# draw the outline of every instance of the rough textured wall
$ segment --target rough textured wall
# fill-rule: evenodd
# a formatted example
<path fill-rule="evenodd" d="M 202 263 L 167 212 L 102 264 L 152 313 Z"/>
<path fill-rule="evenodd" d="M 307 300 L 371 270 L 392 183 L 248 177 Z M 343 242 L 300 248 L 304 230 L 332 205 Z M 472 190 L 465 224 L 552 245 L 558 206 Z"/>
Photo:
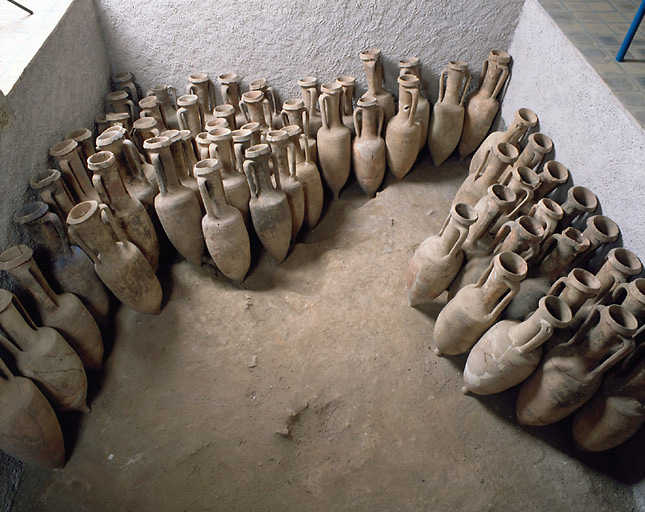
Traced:
<path fill-rule="evenodd" d="M 110 69 L 95 10 L 92 0 L 76 0 L 26 69 L 6 99 L 0 92 L 0 174 L 2 181 L 0 188 L 0 250 L 16 243 L 25 241 L 25 237 L 13 222 L 13 212 L 32 196 L 27 181 L 34 170 L 48 165 L 48 148 L 63 138 L 66 133 L 80 127 L 93 127 L 93 118 L 103 107 L 103 99 L 108 90 Z M 13 494 L 13 488 L 19 478 L 21 467 L 18 463 L 6 462 L 5 454 L 0 454 L 0 511 L 8 510 Z M 0 287 L 12 289 L 13 283 L 0 271 Z M 9 110 L 8 124 L 3 124 L 2 117 Z"/>
<path fill-rule="evenodd" d="M 164 83 L 177 87 L 179 95 L 184 93 L 188 74 L 197 71 L 207 72 L 214 78 L 223 73 L 233 71 L 244 77 L 246 86 L 253 79 L 264 77 L 280 92 L 282 99 L 300 95 L 295 81 L 303 76 L 313 74 L 323 83 L 343 74 L 357 77 L 361 94 L 366 84 L 359 52 L 368 47 L 379 47 L 384 54 L 387 88 L 396 92 L 397 61 L 404 56 L 418 56 L 421 60 L 426 86 L 432 98 L 436 98 L 438 74 L 449 60 L 464 59 L 477 74 L 488 51 L 494 48 L 506 49 L 510 43 L 523 0 L 448 0 L 401 2 L 386 0 L 350 0 L 343 2 L 312 0 L 248 0 L 244 2 L 227 0 L 211 3 L 194 0 L 171 3 L 148 0 L 97 0 L 113 70 L 133 72 L 142 88 Z"/>
<path fill-rule="evenodd" d="M 568 41 L 556 25 L 535 0 L 527 0 L 509 50 L 514 58 L 512 75 L 503 104 L 502 115 L 507 124 L 511 122 L 515 110 L 520 107 L 530 107 L 539 115 L 540 129 L 554 140 L 556 158 L 570 169 L 575 184 L 585 186 L 596 193 L 605 214 L 617 222 L 621 228 L 624 246 L 634 251 L 645 260 L 645 209 L 643 205 L 645 146 L 645 133 L 634 119 L 627 113 L 613 94 L 583 57 Z"/>

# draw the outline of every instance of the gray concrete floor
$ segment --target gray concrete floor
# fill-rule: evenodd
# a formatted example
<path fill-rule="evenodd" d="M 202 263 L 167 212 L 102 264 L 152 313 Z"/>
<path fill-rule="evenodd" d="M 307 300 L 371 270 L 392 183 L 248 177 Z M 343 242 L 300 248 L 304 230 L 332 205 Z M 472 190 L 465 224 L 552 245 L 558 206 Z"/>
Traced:
<path fill-rule="evenodd" d="M 477 398 L 460 393 L 463 358 L 441 359 L 432 354 L 432 327 L 442 302 L 421 312 L 408 306 L 404 288 L 405 271 L 415 246 L 442 226 L 452 198 L 467 171 L 466 166 L 451 160 L 438 169 L 422 162 L 402 182 L 389 177 L 385 189 L 368 201 L 353 183 L 326 212 L 319 226 L 304 236 L 284 263 L 277 265 L 264 253 L 243 286 L 235 286 L 218 277 L 210 267 L 197 268 L 182 261 L 161 274 L 167 301 L 159 316 L 145 316 L 121 307 L 116 317 L 114 338 L 100 383 L 95 381 L 91 415 L 64 418 L 70 457 L 65 468 L 54 472 L 27 466 L 14 511 L 203 511 L 406 510 L 511 511 L 634 511 L 631 484 L 642 478 L 643 435 L 606 454 L 581 454 L 572 449 L 568 422 L 541 429 L 520 427 L 514 423 L 514 389 L 494 397 Z"/>

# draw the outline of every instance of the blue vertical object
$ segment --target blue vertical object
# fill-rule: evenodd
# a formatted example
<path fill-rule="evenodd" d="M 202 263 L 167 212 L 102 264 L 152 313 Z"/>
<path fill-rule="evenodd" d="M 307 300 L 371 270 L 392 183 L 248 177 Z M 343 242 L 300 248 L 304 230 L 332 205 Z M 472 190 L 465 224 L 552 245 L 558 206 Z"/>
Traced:
<path fill-rule="evenodd" d="M 645 14 L 645 0 L 642 0 L 640 5 L 632 22 L 630 26 L 623 42 L 619 50 L 615 60 L 619 62 L 622 62 L 636 33 L 643 18 Z"/>

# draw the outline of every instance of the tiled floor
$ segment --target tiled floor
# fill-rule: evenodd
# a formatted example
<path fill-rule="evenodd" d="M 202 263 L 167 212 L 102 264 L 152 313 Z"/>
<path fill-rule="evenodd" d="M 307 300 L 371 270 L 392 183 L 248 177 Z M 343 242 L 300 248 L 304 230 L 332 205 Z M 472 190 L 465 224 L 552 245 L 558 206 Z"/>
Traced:
<path fill-rule="evenodd" d="M 615 57 L 621 45 L 641 0 L 607 0 L 603 1 L 589 0 L 539 0 L 541 4 L 565 34 L 587 59 L 623 104 L 643 127 L 645 127 L 645 20 L 639 29 L 622 63 L 616 62 Z"/>
<path fill-rule="evenodd" d="M 5 0 L 0 0 L 0 90 L 6 94 L 8 94 L 22 72 L 45 41 L 73 0 L 17 0 L 35 13 L 31 15 Z"/>

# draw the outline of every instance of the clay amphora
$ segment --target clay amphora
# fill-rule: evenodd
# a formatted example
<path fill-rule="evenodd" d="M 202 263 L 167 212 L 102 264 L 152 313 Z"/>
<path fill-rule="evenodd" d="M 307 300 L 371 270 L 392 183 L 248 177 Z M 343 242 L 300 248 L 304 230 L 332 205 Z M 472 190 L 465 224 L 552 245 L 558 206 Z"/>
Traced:
<path fill-rule="evenodd" d="M 381 51 L 377 49 L 368 49 L 361 52 L 359 56 L 363 62 L 366 74 L 368 86 L 365 96 L 374 97 L 383 109 L 385 118 L 385 126 L 395 114 L 395 109 L 394 98 L 392 94 L 383 88 L 383 84 L 384 76 Z"/>
<path fill-rule="evenodd" d="M 236 168 L 237 172 L 243 174 L 243 163 L 245 159 L 244 152 L 253 145 L 252 140 L 253 133 L 247 129 L 240 129 L 231 131 L 231 135 L 233 142 Z M 210 146 L 210 140 L 208 142 Z M 208 158 L 208 154 L 205 158 Z"/>
<path fill-rule="evenodd" d="M 186 173 L 190 181 L 196 185 L 196 179 L 193 174 L 194 165 L 198 162 L 195 150 L 196 145 L 194 138 L 189 130 L 179 130 L 184 151 L 186 166 L 187 166 Z M 201 204 L 201 195 L 199 200 Z"/>
<path fill-rule="evenodd" d="M 585 269 L 575 268 L 568 275 L 557 280 L 548 291 L 547 295 L 560 297 L 568 305 L 573 315 L 575 315 L 582 305 L 590 298 L 597 296 L 601 286 L 600 282 L 595 276 Z"/>
<path fill-rule="evenodd" d="M 513 121 L 505 131 L 498 131 L 490 133 L 485 139 L 474 154 L 469 165 L 469 173 L 474 173 L 485 161 L 488 157 L 488 155 L 500 142 L 506 142 L 514 146 L 519 150 L 521 149 L 520 142 L 526 134 L 529 129 L 537 125 L 538 121 L 538 116 L 531 110 L 527 108 L 520 108 L 515 112 Z"/>
<path fill-rule="evenodd" d="M 129 240 L 136 245 L 149 262 L 155 272 L 158 266 L 159 246 L 154 226 L 142 203 L 129 195 L 117 169 L 115 157 L 111 152 L 103 151 L 94 155 L 88 159 L 88 166 L 94 173 L 93 182 L 103 203 L 109 207 L 116 221 Z"/>
<path fill-rule="evenodd" d="M 245 116 L 246 122 L 258 122 L 262 131 L 265 135 L 271 128 L 272 124 L 272 117 L 271 108 L 269 100 L 265 98 L 263 92 L 259 90 L 249 91 L 242 94 L 242 99 L 239 104 L 241 109 Z"/>
<path fill-rule="evenodd" d="M 410 74 L 414 75 L 421 78 L 420 69 L 420 62 L 419 58 L 415 57 L 405 57 L 400 59 L 398 63 L 399 69 L 399 75 Z"/>
<path fill-rule="evenodd" d="M 619 304 L 625 309 L 634 315 L 639 322 L 639 327 L 645 319 L 645 278 L 638 278 L 628 283 L 621 283 L 613 290 L 611 300 L 615 303 Z"/>
<path fill-rule="evenodd" d="M 595 194 L 585 187 L 579 186 L 573 186 L 567 192 L 567 198 L 561 205 L 564 214 L 560 226 L 566 227 L 571 224 L 579 217 L 585 214 L 594 212 L 598 205 L 598 200 Z"/>
<path fill-rule="evenodd" d="M 144 146 L 150 157 L 156 172 L 160 193 L 156 197 L 154 202 L 156 211 L 163 228 L 170 241 L 180 254 L 197 266 L 201 266 L 204 249 L 204 241 L 201 229 L 201 213 L 200 204 L 193 191 L 180 183 L 178 177 L 170 147 L 172 143 L 168 137 L 161 136 L 144 141 Z"/>
<path fill-rule="evenodd" d="M 262 131 L 259 123 L 255 122 L 250 122 L 252 123 L 247 123 L 241 126 L 241 129 L 245 129 L 251 131 L 252 135 L 251 139 L 252 145 L 261 144 L 264 137 L 264 133 Z"/>
<path fill-rule="evenodd" d="M 406 279 L 406 289 L 410 306 L 428 303 L 442 293 L 448 288 L 461 267 L 463 260 L 463 254 L 461 247 L 467 236 L 469 227 L 475 223 L 477 219 L 474 209 L 464 204 L 457 204 L 451 208 L 450 214 L 439 233 L 426 239 L 416 250 L 409 264 Z"/>
<path fill-rule="evenodd" d="M 114 113 L 127 113 L 129 116 L 129 124 L 131 127 L 132 124 L 138 117 L 136 106 L 132 100 L 131 100 L 127 91 L 120 90 L 108 93 L 107 98 L 111 105 Z"/>
<path fill-rule="evenodd" d="M 115 156 L 117 168 L 128 192 L 132 197 L 140 201 L 147 209 L 152 210 L 154 199 L 158 193 L 159 189 L 153 178 L 154 169 L 139 152 L 132 141 L 127 138 L 126 130 L 122 127 L 115 127 L 107 130 L 97 137 L 96 146 L 99 151 L 109 151 Z"/>
<path fill-rule="evenodd" d="M 351 131 L 341 122 L 340 105 L 342 88 L 337 82 L 321 86 L 322 94 L 319 98 L 320 109 L 322 116 L 323 123 L 317 135 L 318 159 L 323 178 L 333 194 L 333 199 L 339 199 L 339 194 L 349 176 L 351 165 Z"/>
<path fill-rule="evenodd" d="M 221 86 L 221 94 L 223 101 L 223 103 L 231 105 L 235 108 L 236 126 L 240 126 L 246 122 L 244 114 L 239 107 L 240 97 L 240 92 L 239 85 L 240 77 L 234 73 L 226 73 L 218 76 Z"/>
<path fill-rule="evenodd" d="M 98 195 L 92 186 L 90 177 L 81 156 L 80 149 L 76 142 L 68 139 L 55 144 L 51 147 L 49 152 L 51 156 L 55 157 L 57 161 L 64 179 L 69 189 L 74 195 L 75 199 L 80 201 L 93 199 L 98 200 Z"/>
<path fill-rule="evenodd" d="M 139 101 L 140 113 L 140 118 L 153 118 L 156 122 L 156 128 L 161 131 L 165 130 L 167 129 L 161 108 L 156 96 L 148 96 L 143 98 Z M 133 125 L 134 129 L 137 122 L 137 121 Z"/>
<path fill-rule="evenodd" d="M 519 290 L 519 284 L 526 275 L 528 268 L 522 257 L 514 253 L 502 252 L 494 257 L 487 271 L 483 273 L 477 283 L 465 286 L 446 305 L 438 315 L 435 325 L 434 333 L 435 355 L 455 355 L 467 352 L 476 342 L 497 320 L 504 309 Z"/>
<path fill-rule="evenodd" d="M 211 142 L 209 153 L 209 158 L 215 158 L 221 163 L 221 169 L 220 171 L 225 193 L 226 200 L 228 204 L 237 208 L 241 213 L 247 226 L 249 222 L 249 201 L 250 197 L 249 186 L 244 175 L 236 171 L 236 160 L 231 129 L 225 128 L 217 128 L 208 132 L 208 137 Z"/>
<path fill-rule="evenodd" d="M 351 130 L 352 137 L 356 136 L 353 118 L 353 100 L 356 83 L 356 78 L 349 76 L 339 76 L 336 81 L 342 86 L 341 101 L 341 118 L 344 125 Z"/>
<path fill-rule="evenodd" d="M 553 150 L 553 142 L 549 137 L 541 133 L 533 133 L 528 137 L 528 141 L 514 165 L 516 166 L 525 166 L 535 170 L 542 161 L 545 156 Z"/>
<path fill-rule="evenodd" d="M 590 399 L 600 386 L 603 374 L 631 352 L 634 348 L 633 336 L 637 327 L 637 322 L 633 315 L 618 305 L 596 307 L 582 326 L 567 343 L 554 346 L 545 355 L 542 363 L 535 372 L 520 388 L 516 409 L 518 422 L 525 425 L 545 425 L 557 422 L 572 413 Z"/>
<path fill-rule="evenodd" d="M 517 201 L 514 208 L 509 212 L 498 219 L 497 224 L 493 227 L 493 231 L 497 231 L 506 221 L 514 219 L 523 214 L 527 214 L 533 205 L 534 190 L 539 185 L 540 181 L 539 177 L 531 168 L 524 166 L 514 166 L 507 169 L 500 178 L 500 183 L 504 184 L 514 191 L 516 195 Z"/>
<path fill-rule="evenodd" d="M 573 422 L 573 436 L 575 444 L 580 448 L 589 451 L 604 451 L 615 447 L 621 444 L 638 432 L 645 421 L 645 388 L 643 384 L 645 380 L 645 344 L 641 342 L 633 353 L 624 359 L 617 372 L 608 374 L 604 381 L 600 392 L 579 410 Z"/>
<path fill-rule="evenodd" d="M 31 380 L 23 377 L 14 376 L 2 360 L 0 360 L 0 406 L 2 412 L 0 419 L 0 449 L 8 455 L 26 463 L 39 465 L 51 468 L 63 467 L 65 460 L 65 452 L 61 428 L 55 413 L 47 400 Z"/>
<path fill-rule="evenodd" d="M 296 163 L 294 157 L 288 158 L 287 148 L 290 147 L 293 156 L 293 145 L 289 138 L 289 134 L 283 130 L 274 130 L 267 133 L 267 141 L 270 146 L 274 159 L 275 165 L 272 172 L 275 177 L 276 172 L 280 175 L 280 187 L 287 196 L 288 203 L 291 211 L 292 241 L 294 241 L 304 222 L 305 206 L 305 199 L 303 186 L 296 174 Z"/>
<path fill-rule="evenodd" d="M 0 345 L 13 356 L 16 367 L 24 377 L 32 379 L 51 402 L 60 410 L 77 410 L 86 413 L 91 412 L 86 404 L 87 386 L 87 377 L 80 358 L 56 329 L 49 327 L 37 327 L 15 297 L 6 290 L 0 289 L 0 326 L 7 337 L 0 336 Z"/>
<path fill-rule="evenodd" d="M 60 171 L 53 169 L 37 170 L 32 176 L 30 180 L 30 184 L 31 188 L 37 191 L 42 201 L 48 205 L 50 210 L 60 218 L 65 219 L 75 202 L 63 180 Z"/>
<path fill-rule="evenodd" d="M 453 200 L 453 204 L 461 202 L 474 206 L 480 198 L 486 194 L 488 187 L 498 182 L 503 173 L 509 165 L 513 164 L 519 155 L 519 151 L 512 145 L 508 143 L 499 143 L 489 154 L 487 159 L 480 167 L 477 171 L 469 175 L 462 184 L 459 189 Z"/>
<path fill-rule="evenodd" d="M 403 73 L 398 77 L 399 87 L 399 111 L 405 106 L 411 106 L 412 102 L 412 96 L 405 91 L 412 92 L 416 89 L 417 103 L 414 115 L 416 122 L 420 126 L 419 130 L 420 134 L 418 141 L 418 151 L 421 151 L 425 144 L 428 137 L 430 120 L 430 105 L 427 99 L 422 96 L 420 92 L 421 81 L 419 76 L 411 73 Z"/>
<path fill-rule="evenodd" d="M 387 162 L 391 171 L 397 178 L 401 179 L 409 172 L 417 158 L 419 150 L 419 140 L 427 135 L 422 133 L 422 124 L 415 118 L 419 95 L 419 79 L 412 75 L 403 75 L 398 78 L 401 98 L 397 115 L 390 120 L 386 128 L 385 138 Z"/>
<path fill-rule="evenodd" d="M 117 225 L 108 208 L 93 201 L 88 201 L 75 206 L 68 217 L 69 230 L 93 261 L 95 270 L 103 282 L 121 302 L 138 312 L 155 314 L 160 311 L 162 292 L 160 284 L 152 268 L 137 247 L 128 240 Z M 168 195 L 162 192 L 159 197 L 165 199 Z M 187 222 L 182 227 L 188 229 Z M 162 215 L 158 215 L 163 222 Z"/>
<path fill-rule="evenodd" d="M 324 192 L 319 171 L 315 163 L 312 159 L 309 149 L 311 147 L 307 136 L 305 133 L 304 155 L 298 143 L 300 139 L 302 132 L 299 126 L 295 125 L 287 125 L 282 129 L 288 133 L 293 144 L 292 148 L 296 164 L 295 173 L 303 187 L 305 202 L 305 207 L 304 222 L 309 229 L 313 229 L 319 221 L 322 211 L 324 196 Z"/>
<path fill-rule="evenodd" d="M 95 153 L 93 134 L 89 129 L 84 128 L 82 129 L 78 129 L 68 133 L 65 137 L 65 139 L 74 140 L 78 145 L 83 162 L 86 162 L 91 155 Z"/>
<path fill-rule="evenodd" d="M 533 373 L 540 361 L 542 354 L 542 345 L 551 337 L 554 328 L 565 328 L 572 319 L 571 311 L 565 302 L 556 297 L 548 296 L 540 299 L 538 307 L 524 322 L 513 320 L 503 320 L 495 324 L 479 339 L 470 352 L 466 362 L 463 375 L 464 379 L 463 393 L 471 392 L 482 395 L 499 393 L 524 381 Z"/>
<path fill-rule="evenodd" d="M 184 130 L 167 130 L 160 133 L 160 137 L 166 137 L 170 139 L 170 150 L 177 177 L 181 185 L 193 191 L 197 199 L 200 206 L 202 215 L 204 210 L 196 179 L 192 174 L 192 168 L 189 163 L 188 153 L 183 138 Z"/>
<path fill-rule="evenodd" d="M 573 228 L 568 228 L 560 234 L 554 234 L 545 243 L 541 255 L 533 262 L 532 269 L 527 278 L 522 282 L 518 295 L 509 305 L 504 313 L 505 318 L 517 320 L 522 320 L 536 308 L 541 297 L 547 294 L 553 283 L 563 275 L 572 265 L 576 257 L 589 246 L 589 241 L 584 234 Z"/>
<path fill-rule="evenodd" d="M 271 182 L 269 164 L 272 155 L 269 146 L 265 144 L 260 144 L 247 149 L 245 155 L 244 169 L 249 185 L 251 196 L 249 207 L 254 228 L 262 244 L 276 262 L 281 263 L 285 258 L 289 249 L 292 231 L 291 222 L 291 213 L 286 195 L 280 188 L 280 177 L 278 173 L 274 174 L 276 184 L 275 189 Z M 273 164 L 277 169 L 277 161 Z"/>
<path fill-rule="evenodd" d="M 381 136 L 384 119 L 384 113 L 375 98 L 364 96 L 358 100 L 356 109 L 354 113 L 354 119 L 356 136 L 352 144 L 352 161 L 354 170 L 358 183 L 367 196 L 372 198 L 383 181 L 386 167 L 386 154 L 385 141 Z"/>
<path fill-rule="evenodd" d="M 489 266 L 494 255 L 505 251 L 518 254 L 528 261 L 538 253 L 543 234 L 543 228 L 537 221 L 527 216 L 523 216 L 513 221 L 509 221 L 500 228 L 493 240 L 491 252 L 481 254 L 471 258 L 462 266 L 452 283 L 449 290 L 448 299 L 450 300 L 466 285 L 476 283 Z"/>
<path fill-rule="evenodd" d="M 177 98 L 177 117 L 180 130 L 189 130 L 194 137 L 203 130 L 204 124 L 204 115 L 198 96 L 193 94 L 187 94 Z"/>
<path fill-rule="evenodd" d="M 202 220 L 202 229 L 207 248 L 217 267 L 224 275 L 233 280 L 239 282 L 243 281 L 249 269 L 251 258 L 249 236 L 242 215 L 238 209 L 227 204 L 225 198 L 220 172 L 221 164 L 215 159 L 205 159 L 197 163 L 194 170 L 206 209 L 206 214 Z"/>
<path fill-rule="evenodd" d="M 511 59 L 510 55 L 504 51 L 492 50 L 483 65 L 478 90 L 469 96 L 466 102 L 464 124 L 462 134 L 458 148 L 460 159 L 465 158 L 478 148 L 486 136 L 499 109 L 499 102 L 497 98 L 505 84 L 509 75 L 508 65 Z"/>
<path fill-rule="evenodd" d="M 307 137 L 311 160 L 315 163 L 317 162 L 317 144 L 315 139 L 310 136 L 309 129 L 309 113 L 301 99 L 291 99 L 284 102 L 282 108 L 282 120 L 283 126 L 295 125 L 299 126 L 302 132 L 300 143 L 302 149 L 301 156 L 304 157 L 305 141 Z"/>
<path fill-rule="evenodd" d="M 465 62 L 461 61 L 450 61 L 448 67 L 441 72 L 439 83 L 439 92 L 437 101 L 434 106 L 427 138 L 428 144 L 435 166 L 439 166 L 453 153 L 459 142 L 462 131 L 464 119 L 464 99 L 470 83 L 471 77 Z"/>
<path fill-rule="evenodd" d="M 531 207 L 527 215 L 538 221 L 543 226 L 544 230 L 543 240 L 545 240 L 549 237 L 554 234 L 563 215 L 562 207 L 554 201 L 548 198 L 543 198 Z"/>
<path fill-rule="evenodd" d="M 139 95 L 136 86 L 134 82 L 134 75 L 130 72 L 121 72 L 112 76 L 112 84 L 114 90 L 123 90 L 127 92 L 131 100 L 135 103 L 139 101 Z"/>
<path fill-rule="evenodd" d="M 556 187 L 562 186 L 568 180 L 569 172 L 565 166 L 554 160 L 550 160 L 544 164 L 542 171 L 538 175 L 540 178 L 540 183 L 534 192 L 534 197 L 537 201 L 549 195 Z"/>
<path fill-rule="evenodd" d="M 170 94 L 171 90 L 176 99 L 176 90 L 170 86 L 158 86 L 152 88 L 146 95 L 148 96 L 152 95 L 156 96 L 162 112 L 165 124 L 168 129 L 179 129 L 175 103 L 171 98 Z"/>
<path fill-rule="evenodd" d="M 74 294 L 81 300 L 100 326 L 106 326 L 110 307 L 110 298 L 106 289 L 96 274 L 91 259 L 76 245 L 72 245 L 68 237 L 67 231 L 59 217 L 48 211 L 47 205 L 41 202 L 31 202 L 21 207 L 15 213 L 14 220 L 26 230 L 32 238 L 48 254 L 49 266 L 48 270 L 60 290 Z"/>
<path fill-rule="evenodd" d="M 208 132 L 201 132 L 195 137 L 195 141 L 197 148 L 197 156 L 199 161 L 209 158 L 209 148 L 211 143 L 208 137 Z"/>
<path fill-rule="evenodd" d="M 107 123 L 107 127 L 103 131 L 107 130 L 110 126 L 111 127 L 119 126 L 125 128 L 129 133 L 134 125 L 129 112 L 112 112 L 105 114 L 105 119 Z"/>
<path fill-rule="evenodd" d="M 204 121 L 211 118 L 216 104 L 215 97 L 215 91 L 214 86 L 207 73 L 197 72 L 189 75 L 187 89 L 188 94 L 197 96 L 198 100 L 204 119 Z"/>
<path fill-rule="evenodd" d="M 318 88 L 318 81 L 316 77 L 311 76 L 307 76 L 297 81 L 297 83 L 301 89 L 301 96 L 309 115 L 309 132 L 307 135 L 314 139 L 317 139 L 317 134 L 322 125 L 322 121 L 321 114 L 318 110 L 318 101 L 319 97 Z"/>
<path fill-rule="evenodd" d="M 0 268 L 10 273 L 23 289 L 27 291 L 32 298 L 41 323 L 45 326 L 54 328 L 62 334 L 79 356 L 86 368 L 91 369 L 100 369 L 102 365 L 103 351 L 103 344 L 100 330 L 93 317 L 77 296 L 67 292 L 57 295 L 44 277 L 33 258 L 33 250 L 24 245 L 10 247 L 0 255 Z"/>
<path fill-rule="evenodd" d="M 279 104 L 274 88 L 270 86 L 265 78 L 261 78 L 252 81 L 249 85 L 249 91 L 261 91 L 268 102 L 269 108 L 269 115 L 265 118 L 270 129 L 278 128 L 282 126 L 281 113 L 281 107 Z"/>
<path fill-rule="evenodd" d="M 584 267 L 592 256 L 604 245 L 612 243 L 616 241 L 620 235 L 620 229 L 618 225 L 608 217 L 601 215 L 595 215 L 588 218 L 586 223 L 586 227 L 583 232 L 590 242 L 589 246 L 582 252 L 578 256 L 575 262 L 576 266 Z"/>
<path fill-rule="evenodd" d="M 215 107 L 213 111 L 214 118 L 219 118 L 224 119 L 228 122 L 226 127 L 232 130 L 235 130 L 237 125 L 235 116 L 236 112 L 234 106 L 226 104 L 222 104 Z"/>
<path fill-rule="evenodd" d="M 132 139 L 141 155 L 145 156 L 145 152 L 143 149 L 143 142 L 149 138 L 159 136 L 160 131 L 159 127 L 160 125 L 162 130 L 167 130 L 164 124 L 159 125 L 156 119 L 149 117 L 143 117 L 133 122 Z M 157 100 L 153 95 L 149 97 L 155 101 Z"/>

